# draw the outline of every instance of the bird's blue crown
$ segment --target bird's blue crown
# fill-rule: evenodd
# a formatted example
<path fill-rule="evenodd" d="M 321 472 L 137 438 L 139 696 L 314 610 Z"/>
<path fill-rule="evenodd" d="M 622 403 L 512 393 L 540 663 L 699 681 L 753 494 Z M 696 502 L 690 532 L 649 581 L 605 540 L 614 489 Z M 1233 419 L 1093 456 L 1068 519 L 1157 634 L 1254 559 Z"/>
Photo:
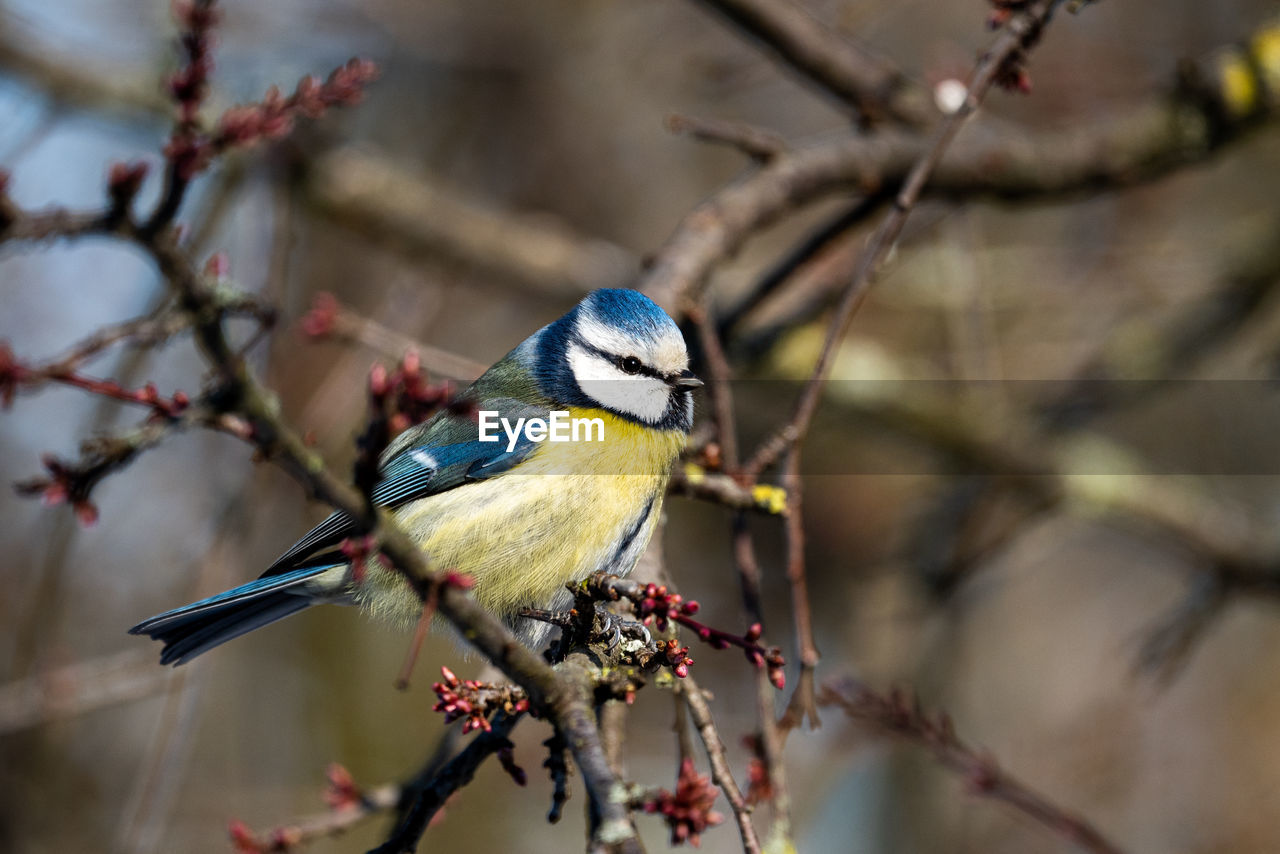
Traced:
<path fill-rule="evenodd" d="M 616 328 L 625 335 L 645 341 L 653 341 L 665 334 L 678 333 L 678 327 L 668 314 L 652 300 L 638 291 L 625 289 L 600 289 L 590 293 L 564 319 L 570 321 L 583 311 L 606 325 Z"/>

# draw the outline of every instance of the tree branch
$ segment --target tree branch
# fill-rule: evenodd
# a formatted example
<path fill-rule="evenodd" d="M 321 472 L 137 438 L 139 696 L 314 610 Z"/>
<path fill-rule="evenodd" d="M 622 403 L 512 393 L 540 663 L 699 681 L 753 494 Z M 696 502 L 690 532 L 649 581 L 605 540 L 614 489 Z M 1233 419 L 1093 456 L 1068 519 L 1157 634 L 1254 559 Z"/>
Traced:
<path fill-rule="evenodd" d="M 848 684 L 840 687 L 824 686 L 820 700 L 823 705 L 839 706 L 854 720 L 871 724 L 901 739 L 915 743 L 929 751 L 941 765 L 962 777 L 975 794 L 1007 803 L 1068 841 L 1095 854 L 1121 854 L 1121 850 L 1083 818 L 1060 807 L 1004 770 L 990 757 L 971 748 L 957 737 L 950 719 L 944 714 L 931 716 L 924 712 L 914 700 L 900 693 L 882 696 L 859 684 Z"/>
<path fill-rule="evenodd" d="M 938 115 L 926 92 L 906 79 L 904 75 L 890 64 L 848 41 L 792 0 L 701 0 L 708 6 L 757 42 L 777 60 L 853 108 L 864 122 L 873 123 L 885 117 L 915 127 L 929 125 Z"/>
<path fill-rule="evenodd" d="M 1153 180 L 1205 159 L 1280 114 L 1280 105 L 1262 99 L 1250 103 L 1248 111 L 1233 109 L 1223 76 L 1241 71 L 1250 74 L 1256 91 L 1266 92 L 1265 78 L 1280 73 L 1257 58 L 1245 68 L 1216 56 L 1202 62 L 1195 88 L 1182 83 L 1174 93 L 1152 98 L 1106 120 L 1053 131 L 1019 132 L 1007 127 L 978 130 L 944 150 L 927 171 L 929 180 L 911 193 L 953 200 L 980 198 L 1039 200 L 1092 190 L 1123 187 Z M 793 149 L 750 171 L 689 212 L 659 251 L 638 286 L 665 307 L 695 302 L 717 264 L 731 256 L 752 235 L 786 213 L 826 197 L 843 193 L 867 194 L 904 184 L 913 165 L 927 157 L 937 140 L 919 134 L 888 130 L 869 136 L 852 135 Z M 998 42 L 987 54 L 1002 53 L 1006 58 L 1021 47 L 1016 40 Z M 951 128 L 971 111 L 963 108 L 939 127 Z M 1002 66 L 988 63 L 982 93 Z M 968 86 L 968 101 L 972 102 L 982 80 L 975 77 Z M 1035 20 L 1018 15 L 1013 21 Z"/>

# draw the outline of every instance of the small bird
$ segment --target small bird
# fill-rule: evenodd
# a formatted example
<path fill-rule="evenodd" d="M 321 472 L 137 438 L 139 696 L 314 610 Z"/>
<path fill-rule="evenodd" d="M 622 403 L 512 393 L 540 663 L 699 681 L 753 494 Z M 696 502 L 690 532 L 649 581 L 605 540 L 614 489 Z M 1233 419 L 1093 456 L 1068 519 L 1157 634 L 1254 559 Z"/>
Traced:
<path fill-rule="evenodd" d="M 523 642 L 536 649 L 550 631 L 549 624 L 518 616 L 525 608 L 559 609 L 571 600 L 565 585 L 602 570 L 624 575 L 633 568 L 650 539 L 660 513 L 672 463 L 684 447 L 693 420 L 693 390 L 703 384 L 689 369 L 687 348 L 677 325 L 657 304 L 635 290 L 603 289 L 590 293 L 564 316 L 532 334 L 458 396 L 467 413 L 454 406 L 399 435 L 382 455 L 372 500 L 390 510 L 437 567 L 457 570 L 473 578 L 472 594 L 483 607 L 503 619 Z M 358 579 L 340 546 L 359 531 L 351 516 L 337 511 L 291 547 L 255 581 L 143 621 L 129 631 L 163 641 L 161 664 L 181 664 L 229 640 L 319 603 L 357 604 L 375 615 L 411 624 L 421 614 L 421 600 L 400 574 L 372 559 Z M 557 417 L 585 427 L 576 431 L 546 429 Z M 499 419 L 507 426 L 487 435 L 481 428 Z"/>

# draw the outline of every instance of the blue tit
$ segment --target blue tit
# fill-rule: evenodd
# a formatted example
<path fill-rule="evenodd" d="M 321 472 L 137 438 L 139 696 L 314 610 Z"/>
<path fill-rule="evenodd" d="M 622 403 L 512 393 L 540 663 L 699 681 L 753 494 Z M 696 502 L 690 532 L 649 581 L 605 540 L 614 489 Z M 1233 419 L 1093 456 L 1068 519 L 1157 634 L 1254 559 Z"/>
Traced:
<path fill-rule="evenodd" d="M 547 639 L 548 624 L 517 616 L 526 608 L 561 609 L 571 600 L 565 586 L 598 571 L 629 573 L 647 545 L 660 514 L 672 463 L 685 445 L 693 417 L 693 390 L 702 384 L 688 368 L 688 351 L 678 326 L 658 305 L 634 290 L 608 289 L 593 291 L 564 316 L 534 333 L 458 396 L 470 412 L 445 411 L 398 436 L 382 455 L 373 500 L 390 509 L 437 567 L 461 571 L 474 579 L 473 595 L 483 607 L 503 619 L 523 642 L 535 648 Z M 403 578 L 374 558 L 358 579 L 339 547 L 358 530 L 351 517 L 339 512 L 330 516 L 290 548 L 255 581 L 146 620 L 129 631 L 164 642 L 161 663 L 181 664 L 231 639 L 319 603 L 357 604 L 375 615 L 410 624 L 421 614 L 422 602 Z"/>

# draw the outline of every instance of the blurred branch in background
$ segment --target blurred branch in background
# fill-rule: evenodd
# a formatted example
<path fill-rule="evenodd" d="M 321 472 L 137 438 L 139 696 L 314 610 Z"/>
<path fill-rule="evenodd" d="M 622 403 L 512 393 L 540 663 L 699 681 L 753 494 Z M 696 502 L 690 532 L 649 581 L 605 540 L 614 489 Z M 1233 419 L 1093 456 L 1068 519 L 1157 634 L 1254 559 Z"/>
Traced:
<path fill-rule="evenodd" d="M 704 4 L 760 43 L 782 65 L 789 68 L 852 107 L 861 122 L 872 126 L 887 117 L 905 125 L 923 127 L 933 123 L 939 117 L 927 93 L 886 60 L 873 55 L 860 45 L 844 38 L 792 0 L 701 0 Z"/>
<path fill-rule="evenodd" d="M 37 86 L 52 99 L 66 105 L 98 112 L 117 113 L 129 117 L 166 115 L 170 104 L 159 86 L 159 75 L 152 77 L 127 73 L 118 68 L 92 68 L 92 57 L 57 53 L 47 45 L 39 44 L 27 34 L 13 16 L 0 9 L 0 68 Z"/>
<path fill-rule="evenodd" d="M 1249 53 L 1234 49 L 1220 52 L 1199 65 L 1186 65 L 1176 91 L 1130 107 L 1122 114 L 1086 126 L 1046 133 L 979 127 L 943 151 L 920 192 L 952 201 L 987 197 L 1027 201 L 1147 182 L 1202 160 L 1280 113 L 1280 99 L 1267 81 L 1280 74 L 1280 52 L 1259 50 L 1276 38 L 1277 25 L 1269 24 L 1254 36 Z M 788 212 L 835 193 L 873 195 L 904 182 L 911 167 L 929 153 L 928 135 L 886 131 L 868 136 L 854 134 L 780 153 L 692 210 L 659 252 L 638 285 L 663 305 L 695 298 L 707 286 L 712 270 L 739 249 L 750 236 Z M 840 228 L 851 228 L 876 209 L 867 206 L 837 221 Z M 829 237 L 813 242 L 819 247 L 829 244 Z"/>
<path fill-rule="evenodd" d="M 368 152 L 340 148 L 328 152 L 304 167 L 304 186 L 309 200 L 324 214 L 358 231 L 364 237 L 422 255 L 438 255 L 455 262 L 462 262 L 550 296 L 576 298 L 597 287 L 619 287 L 631 276 L 637 262 L 627 251 L 604 240 L 580 235 L 546 215 L 503 212 L 418 173 L 409 173 Z"/>
<path fill-rule="evenodd" d="M 382 324 L 371 318 L 359 314 L 341 305 L 331 294 L 321 293 L 316 296 L 311 309 L 301 321 L 301 329 L 310 337 L 320 339 L 331 337 L 336 339 L 358 343 L 374 351 L 382 358 L 396 360 L 409 351 L 416 352 L 423 368 L 429 373 L 469 382 L 480 376 L 487 366 L 462 356 L 417 341 Z"/>
<path fill-rule="evenodd" d="M 889 735 L 917 744 L 932 754 L 940 764 L 963 779 L 970 793 L 1008 804 L 1074 845 L 1093 854 L 1121 854 L 1121 850 L 1085 819 L 1063 809 L 1007 772 L 991 757 L 969 746 L 957 736 L 952 722 L 946 714 L 930 715 L 921 708 L 917 700 L 898 692 L 880 695 L 861 685 L 843 684 L 839 686 L 824 685 L 819 701 L 823 705 L 840 708 L 853 720 L 873 726 Z"/>
<path fill-rule="evenodd" d="M 163 692 L 175 674 L 155 667 L 154 654 L 132 651 L 69 665 L 0 686 L 0 734 L 7 734 L 22 729 L 72 717 L 102 708 L 136 701 Z"/>
<path fill-rule="evenodd" d="M 842 400 L 852 413 L 897 435 L 917 441 L 944 458 L 951 470 L 985 476 L 978 491 L 941 493 L 930 512 L 923 513 L 907 539 L 920 572 L 940 591 L 952 591 L 963 578 L 985 565 L 992 555 L 1024 532 L 1026 520 L 1052 510 L 1064 510 L 1134 530 L 1139 534 L 1186 550 L 1194 567 L 1214 590 L 1271 595 L 1280 593 L 1274 570 L 1280 563 L 1280 550 L 1268 532 L 1252 524 L 1244 510 L 1217 496 L 1195 478 L 1153 473 L 1132 450 L 1102 435 L 1079 429 L 1057 434 L 1043 432 L 1033 420 L 1020 424 L 1015 413 L 1006 413 L 999 424 L 923 393 L 912 394 L 912 382 L 892 383 L 892 399 L 875 383 L 850 383 Z M 1175 666 L 1184 659 L 1155 653 L 1189 649 L 1187 642 L 1172 643 L 1168 633 L 1176 627 L 1172 623 L 1161 632 L 1162 642 L 1145 647 L 1140 663 L 1162 669 Z M 1019 510 L 994 530 L 973 536 L 982 516 L 1003 493 L 1016 496 Z M 1204 628 L 1205 607 L 1221 604 L 1216 596 L 1206 600 L 1199 584 L 1188 593 L 1198 603 L 1193 629 Z"/>

